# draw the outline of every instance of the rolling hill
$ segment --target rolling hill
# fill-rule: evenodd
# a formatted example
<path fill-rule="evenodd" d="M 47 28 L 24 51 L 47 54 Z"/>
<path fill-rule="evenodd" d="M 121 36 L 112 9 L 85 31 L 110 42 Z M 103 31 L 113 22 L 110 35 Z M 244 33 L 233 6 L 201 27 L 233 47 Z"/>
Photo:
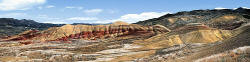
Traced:
<path fill-rule="evenodd" d="M 184 26 L 189 23 L 201 23 L 206 25 L 210 27 L 221 29 L 225 29 L 229 30 L 234 29 L 240 26 L 241 24 L 248 23 L 250 18 L 250 9 L 241 8 L 241 7 L 237 9 L 224 9 L 216 10 L 218 9 L 208 10 L 199 10 L 187 11 L 179 12 L 172 14 L 167 14 L 161 17 L 147 20 L 138 22 L 134 24 L 147 25 L 154 25 L 159 24 L 167 27 L 168 28 L 173 29 Z"/>

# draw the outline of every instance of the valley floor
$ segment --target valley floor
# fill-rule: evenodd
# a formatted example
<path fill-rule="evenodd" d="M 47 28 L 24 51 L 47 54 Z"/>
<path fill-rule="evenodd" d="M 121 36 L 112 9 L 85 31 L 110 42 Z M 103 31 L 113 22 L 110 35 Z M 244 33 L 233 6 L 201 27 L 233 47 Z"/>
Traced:
<path fill-rule="evenodd" d="M 79 40 L 77 41 L 73 41 L 73 43 L 64 43 L 50 42 L 45 44 L 41 43 L 26 45 L 19 44 L 18 42 L 0 42 L 0 61 L 7 62 L 7 61 L 18 62 L 73 62 L 117 62 L 121 61 L 142 62 L 173 62 L 177 61 L 181 62 L 186 60 L 178 60 L 180 59 L 188 57 L 188 56 L 199 52 L 204 48 L 211 47 L 218 44 L 220 44 L 223 42 L 219 42 L 208 44 L 201 43 L 185 44 L 175 45 L 170 47 L 159 49 L 153 49 L 139 50 L 144 46 L 128 43 L 112 43 L 108 45 L 110 46 L 105 45 L 105 41 L 101 46 L 100 42 L 83 40 Z M 200 62 L 246 62 L 250 61 L 250 46 L 245 46 L 243 47 L 242 47 L 227 51 L 216 54 L 202 58 L 191 61 Z"/>

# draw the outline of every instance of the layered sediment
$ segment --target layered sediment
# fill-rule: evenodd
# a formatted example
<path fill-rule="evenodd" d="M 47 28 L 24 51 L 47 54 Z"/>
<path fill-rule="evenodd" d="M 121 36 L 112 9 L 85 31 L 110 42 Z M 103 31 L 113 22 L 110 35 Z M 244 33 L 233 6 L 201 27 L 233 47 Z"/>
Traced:
<path fill-rule="evenodd" d="M 147 34 L 154 35 L 158 33 L 167 32 L 171 31 L 163 26 L 158 25 L 154 26 L 146 26 L 131 24 L 124 23 L 120 22 L 115 22 L 117 23 L 106 25 L 98 25 L 94 26 L 88 25 L 65 25 L 61 27 L 54 27 L 47 29 L 49 30 L 39 31 L 41 32 L 33 31 L 28 31 L 22 34 L 20 34 L 16 36 L 11 37 L 8 39 L 5 40 L 14 41 L 30 40 L 37 41 L 67 41 L 73 39 L 83 39 L 92 40 L 109 38 L 113 37 L 130 35 L 134 35 Z"/>

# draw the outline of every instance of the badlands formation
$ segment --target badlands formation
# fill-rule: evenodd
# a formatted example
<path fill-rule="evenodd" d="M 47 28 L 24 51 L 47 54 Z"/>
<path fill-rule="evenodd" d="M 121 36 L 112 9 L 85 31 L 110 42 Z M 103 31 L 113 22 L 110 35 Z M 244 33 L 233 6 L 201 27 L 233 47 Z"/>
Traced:
<path fill-rule="evenodd" d="M 42 30 L 29 30 L 16 35 L 5 37 L 0 39 L 0 61 L 5 62 L 9 61 L 16 62 L 249 62 L 250 60 L 250 22 L 250 9 L 239 8 L 232 10 L 233 9 L 215 10 L 199 10 L 179 12 L 174 14 L 168 14 L 161 17 L 138 22 L 133 24 L 129 24 L 124 22 L 119 21 L 112 24 L 98 25 L 67 25 L 52 27 Z"/>

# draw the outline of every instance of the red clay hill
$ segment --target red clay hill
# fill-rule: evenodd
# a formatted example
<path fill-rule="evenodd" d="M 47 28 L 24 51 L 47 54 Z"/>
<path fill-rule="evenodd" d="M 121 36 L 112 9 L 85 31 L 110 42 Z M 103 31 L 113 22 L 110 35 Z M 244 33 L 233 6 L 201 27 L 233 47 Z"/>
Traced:
<path fill-rule="evenodd" d="M 126 23 L 124 22 L 119 21 L 117 22 L 112 23 L 114 24 L 102 25 L 65 25 L 61 27 L 53 27 L 43 31 L 36 31 L 32 30 L 24 32 L 18 35 L 13 36 L 3 40 L 6 41 L 43 41 L 41 42 L 50 41 L 67 41 L 71 39 L 84 39 L 88 40 L 103 39 L 107 38 L 120 36 L 135 35 L 145 34 L 154 35 L 158 33 L 169 32 L 170 30 L 165 27 L 160 25 L 150 26 L 145 26 L 133 24 Z"/>

